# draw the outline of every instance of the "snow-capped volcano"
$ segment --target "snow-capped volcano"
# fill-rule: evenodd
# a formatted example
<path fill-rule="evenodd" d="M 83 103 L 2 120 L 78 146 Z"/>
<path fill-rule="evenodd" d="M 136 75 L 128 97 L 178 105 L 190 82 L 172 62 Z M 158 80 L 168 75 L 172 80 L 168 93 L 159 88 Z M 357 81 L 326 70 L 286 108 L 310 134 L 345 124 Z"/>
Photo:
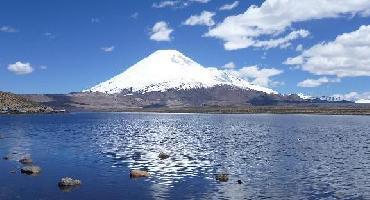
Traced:
<path fill-rule="evenodd" d="M 179 89 L 207 88 L 222 85 L 234 86 L 245 89 L 249 89 L 264 92 L 270 94 L 276 92 L 271 89 L 254 85 L 240 78 L 234 73 L 230 71 L 219 70 L 215 68 L 206 68 L 195 62 L 178 51 L 174 50 L 158 50 L 131 67 L 122 73 L 83 92 L 99 92 L 111 94 L 121 93 L 124 90 L 132 90 L 132 92 L 138 92 L 165 91 L 171 89 Z"/>

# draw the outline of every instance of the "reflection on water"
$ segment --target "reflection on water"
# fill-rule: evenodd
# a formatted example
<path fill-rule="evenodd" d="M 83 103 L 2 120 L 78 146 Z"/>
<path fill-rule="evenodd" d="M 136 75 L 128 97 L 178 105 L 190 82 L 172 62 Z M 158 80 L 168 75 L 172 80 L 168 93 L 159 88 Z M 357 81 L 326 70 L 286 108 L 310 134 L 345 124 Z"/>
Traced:
<path fill-rule="evenodd" d="M 46 171 L 41 177 L 44 182 L 32 182 L 35 186 L 67 174 L 76 176 L 82 179 L 84 185 L 68 194 L 69 199 L 78 199 L 92 194 L 97 199 L 103 197 L 113 199 L 129 198 L 144 199 L 159 199 L 163 198 L 178 199 L 261 199 L 265 198 L 282 199 L 316 199 L 320 198 L 333 199 L 353 198 L 366 199 L 370 198 L 370 118 L 365 116 L 318 116 L 296 115 L 222 115 L 176 114 L 81 113 L 81 114 L 31 116 L 16 117 L 12 116 L 0 117 L 0 121 L 7 125 L 0 127 L 0 131 L 6 134 L 7 138 L 0 141 L 0 153 L 19 152 L 35 156 Z M 129 169 L 139 169 L 148 170 L 151 175 L 148 179 L 131 180 L 128 176 Z M 38 194 L 38 198 L 66 199 L 53 189 L 48 192 Z M 214 179 L 217 173 L 230 174 L 228 183 L 220 183 Z M 171 156 L 167 159 L 162 160 L 157 157 L 163 151 Z M 8 191 L 16 191 L 18 182 L 14 180 L 14 185 L 8 187 Z M 14 197 L 1 189 L 0 197 Z M 0 178 L 4 178 L 12 184 L 12 179 L 0 173 Z M 0 165 L 10 165 L 3 161 Z M 236 184 L 239 179 L 244 184 Z"/>

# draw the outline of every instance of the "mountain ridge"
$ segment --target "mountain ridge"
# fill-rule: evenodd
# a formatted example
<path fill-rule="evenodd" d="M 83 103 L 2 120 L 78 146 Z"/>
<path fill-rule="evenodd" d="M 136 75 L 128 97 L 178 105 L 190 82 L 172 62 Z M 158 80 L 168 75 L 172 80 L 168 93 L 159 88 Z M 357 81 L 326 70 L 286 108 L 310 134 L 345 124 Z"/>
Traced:
<path fill-rule="evenodd" d="M 83 90 L 83 92 L 98 92 L 110 94 L 115 94 L 120 93 L 125 90 L 129 90 L 133 92 L 143 92 L 159 91 L 163 92 L 170 89 L 183 89 L 206 88 L 223 85 L 235 86 L 247 90 L 254 90 L 270 94 L 277 94 L 277 92 L 271 89 L 251 84 L 230 71 L 204 67 L 176 50 L 158 50 L 138 62 L 121 73 L 108 80 L 101 83 L 89 89 Z"/>

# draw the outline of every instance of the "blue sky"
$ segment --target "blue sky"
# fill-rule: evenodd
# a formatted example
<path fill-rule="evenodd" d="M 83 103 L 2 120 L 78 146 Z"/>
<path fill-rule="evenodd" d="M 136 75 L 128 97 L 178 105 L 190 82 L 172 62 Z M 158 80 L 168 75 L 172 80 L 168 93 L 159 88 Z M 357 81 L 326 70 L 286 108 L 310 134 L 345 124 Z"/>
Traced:
<path fill-rule="evenodd" d="M 361 94 L 370 92 L 370 68 L 367 56 L 370 57 L 370 42 L 365 39 L 370 27 L 370 0 L 358 0 L 358 3 L 337 3 L 333 0 L 323 0 L 318 9 L 311 1 L 276 0 L 242 1 L 200 0 L 167 1 L 165 5 L 163 1 L 135 0 L 78 1 L 74 0 L 53 1 L 47 0 L 1 0 L 0 5 L 0 90 L 18 93 L 66 93 L 85 89 L 112 77 L 158 49 L 176 49 L 204 66 L 222 68 L 225 64 L 233 62 L 235 67 L 231 70 L 249 69 L 255 65 L 259 71 L 251 77 L 268 79 L 267 86 L 281 93 L 294 93 L 301 92 L 312 95 L 346 94 L 350 92 Z M 172 30 L 167 39 L 153 39 L 153 26 L 159 22 L 166 22 L 166 28 Z M 361 56 L 349 55 L 353 46 L 336 37 L 348 33 L 348 38 L 356 45 L 356 49 L 362 49 Z M 290 33 L 298 35 L 280 44 L 277 39 L 286 38 Z M 201 15 L 205 10 L 213 14 L 204 21 Z M 352 64 L 346 65 L 338 61 L 334 54 Z M 341 49 L 331 54 L 327 53 L 339 45 Z M 229 9 L 219 10 L 224 4 L 230 4 Z M 331 62 L 316 62 L 319 58 Z M 280 72 L 267 75 L 273 69 Z M 266 12 L 278 15 L 271 17 Z M 294 62 L 287 58 L 297 58 Z M 195 17 L 186 23 L 190 16 Z M 255 5 L 253 13 L 251 5 Z M 277 5 L 280 1 L 285 4 Z"/>

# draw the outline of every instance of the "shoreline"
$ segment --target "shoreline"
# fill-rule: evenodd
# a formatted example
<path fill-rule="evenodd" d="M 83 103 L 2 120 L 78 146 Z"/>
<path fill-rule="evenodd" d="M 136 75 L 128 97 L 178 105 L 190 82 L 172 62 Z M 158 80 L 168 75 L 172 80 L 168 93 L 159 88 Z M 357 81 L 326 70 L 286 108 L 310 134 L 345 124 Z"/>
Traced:
<path fill-rule="evenodd" d="M 259 107 L 237 108 L 232 107 L 214 108 L 204 108 L 193 107 L 189 108 L 168 108 L 146 109 L 91 109 L 75 110 L 59 112 L 43 112 L 21 113 L 0 113 L 0 116 L 11 115 L 17 115 L 52 114 L 57 114 L 80 113 L 144 113 L 153 114 L 157 113 L 170 114 L 272 114 L 287 115 L 292 114 L 315 115 L 339 115 L 370 116 L 370 109 L 364 108 L 317 108 L 283 107 Z"/>

